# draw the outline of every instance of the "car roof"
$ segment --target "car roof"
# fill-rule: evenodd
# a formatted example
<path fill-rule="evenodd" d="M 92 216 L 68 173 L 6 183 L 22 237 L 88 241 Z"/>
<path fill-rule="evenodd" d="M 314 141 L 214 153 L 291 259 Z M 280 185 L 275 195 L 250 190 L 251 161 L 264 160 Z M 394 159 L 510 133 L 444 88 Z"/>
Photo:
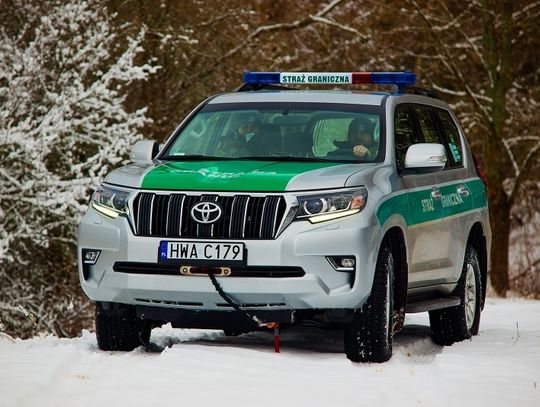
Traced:
<path fill-rule="evenodd" d="M 264 90 L 262 91 L 250 91 L 220 94 L 211 99 L 208 104 L 236 103 L 271 102 L 278 102 L 282 103 L 291 102 L 331 103 L 340 104 L 355 104 L 380 106 L 385 98 L 391 94 L 388 93 L 329 90 L 322 91 L 318 90 Z"/>

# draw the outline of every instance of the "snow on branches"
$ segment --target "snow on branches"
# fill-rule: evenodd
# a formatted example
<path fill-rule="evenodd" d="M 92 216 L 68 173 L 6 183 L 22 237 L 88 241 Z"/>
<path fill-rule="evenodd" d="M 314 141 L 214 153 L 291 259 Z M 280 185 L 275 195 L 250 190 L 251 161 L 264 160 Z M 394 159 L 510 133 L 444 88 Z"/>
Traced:
<path fill-rule="evenodd" d="M 91 191 L 108 171 L 123 160 L 128 149 L 140 136 L 139 130 L 148 120 L 145 116 L 145 108 L 129 113 L 124 106 L 123 87 L 135 80 L 143 80 L 157 69 L 147 64 L 135 65 L 135 57 L 141 50 L 140 45 L 145 33 L 141 30 L 136 37 L 129 40 L 125 49 L 119 50 L 105 10 L 90 1 L 58 2 L 47 15 L 30 17 L 24 27 L 15 36 L 0 30 L 0 257 L 4 263 L 24 259 L 16 253 L 23 250 L 28 241 L 46 248 L 51 238 L 74 240 L 76 225 L 87 204 Z"/>
<path fill-rule="evenodd" d="M 63 336 L 76 334 L 91 317 L 90 303 L 83 299 L 76 288 L 75 257 L 75 238 L 78 222 L 85 209 L 92 191 L 111 168 L 123 162 L 131 145 L 142 136 L 140 130 L 149 120 L 144 109 L 129 112 L 125 106 L 125 88 L 131 83 L 147 78 L 158 69 L 148 64 L 137 64 L 136 60 L 142 49 L 140 45 L 145 35 L 144 27 L 132 38 L 116 38 L 107 10 L 96 0 L 51 1 L 47 6 L 35 1 L 26 5 L 15 26 L 0 25 L 0 330 L 26 337 L 44 331 Z"/>

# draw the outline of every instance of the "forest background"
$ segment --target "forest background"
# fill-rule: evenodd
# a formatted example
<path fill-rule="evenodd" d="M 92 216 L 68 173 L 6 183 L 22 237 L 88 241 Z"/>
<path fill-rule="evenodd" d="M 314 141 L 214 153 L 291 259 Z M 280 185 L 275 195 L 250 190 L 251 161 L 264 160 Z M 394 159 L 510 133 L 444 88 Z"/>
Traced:
<path fill-rule="evenodd" d="M 490 295 L 517 295 L 540 299 L 540 113 L 540 1 L 358 0 L 255 0 L 251 1 L 171 0 L 0 0 L 0 332 L 25 338 L 42 332 L 74 337 L 84 328 L 92 328 L 93 306 L 79 287 L 76 266 L 76 238 L 78 221 L 84 213 L 91 194 L 108 171 L 127 162 L 130 146 L 142 137 L 164 142 L 184 116 L 208 95 L 236 89 L 241 83 L 242 71 L 348 71 L 411 70 L 418 74 L 418 85 L 434 89 L 455 109 L 473 150 L 487 174 L 493 240 L 490 276 Z"/>

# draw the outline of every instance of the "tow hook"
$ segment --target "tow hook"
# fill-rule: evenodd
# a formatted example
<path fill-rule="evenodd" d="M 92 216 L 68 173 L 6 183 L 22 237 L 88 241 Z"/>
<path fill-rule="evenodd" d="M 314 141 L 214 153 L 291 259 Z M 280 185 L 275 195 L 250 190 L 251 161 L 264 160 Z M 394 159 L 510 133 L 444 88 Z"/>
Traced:
<path fill-rule="evenodd" d="M 210 274 L 220 277 L 226 277 L 231 276 L 232 272 L 230 267 L 208 267 L 186 266 L 180 266 L 180 274 L 187 276 L 207 276 Z"/>

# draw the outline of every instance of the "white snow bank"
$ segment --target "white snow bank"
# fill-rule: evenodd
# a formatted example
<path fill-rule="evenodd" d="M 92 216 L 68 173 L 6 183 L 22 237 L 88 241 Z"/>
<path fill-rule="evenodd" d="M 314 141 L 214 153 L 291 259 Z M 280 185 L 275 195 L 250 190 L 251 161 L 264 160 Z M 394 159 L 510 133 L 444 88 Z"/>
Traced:
<path fill-rule="evenodd" d="M 395 337 L 394 357 L 386 364 L 361 365 L 349 362 L 342 353 L 341 333 L 304 327 L 283 332 L 281 354 L 273 354 L 273 339 L 270 333 L 247 334 L 239 337 L 225 337 L 220 331 L 178 330 L 166 327 L 152 331 L 152 341 L 171 346 L 161 353 L 146 353 L 140 348 L 130 353 L 98 351 L 94 333 L 85 331 L 79 339 L 59 339 L 51 336 L 26 340 L 13 340 L 0 334 L 0 406 L 147 406 L 166 405 L 205 406 L 423 406 L 540 406 L 540 301 L 489 299 L 482 317 L 480 335 L 469 341 L 443 348 L 431 343 L 427 314 L 408 315 L 405 330 Z"/>

